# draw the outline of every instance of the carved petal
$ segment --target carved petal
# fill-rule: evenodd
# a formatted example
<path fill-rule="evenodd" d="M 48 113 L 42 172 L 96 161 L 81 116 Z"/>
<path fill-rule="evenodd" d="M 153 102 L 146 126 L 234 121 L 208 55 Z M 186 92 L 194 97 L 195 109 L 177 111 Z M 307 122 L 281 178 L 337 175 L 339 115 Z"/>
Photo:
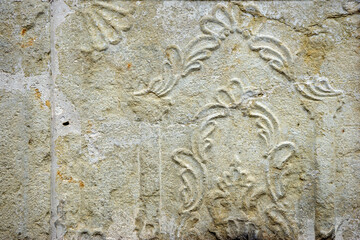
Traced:
<path fill-rule="evenodd" d="M 178 149 L 173 153 L 172 158 L 176 163 L 180 165 L 183 169 L 181 172 L 181 177 L 183 181 L 182 193 L 183 193 L 183 204 L 181 211 L 183 212 L 187 212 L 196 210 L 200 205 L 203 199 L 204 191 L 204 185 L 206 180 L 205 177 L 204 170 L 202 166 L 198 160 L 194 157 L 192 152 L 186 149 Z"/>
<path fill-rule="evenodd" d="M 233 97 L 227 90 L 228 89 L 219 89 L 217 95 L 216 100 L 220 103 L 225 106 L 230 107 L 235 103 L 235 99 Z"/>
<path fill-rule="evenodd" d="M 226 87 L 226 88 L 219 89 L 216 98 L 217 101 L 228 108 L 233 107 L 241 103 L 242 98 L 243 94 L 243 90 L 242 85 L 239 79 L 233 78 L 230 82 Z"/>
<path fill-rule="evenodd" d="M 81 12 L 87 25 L 88 31 L 91 37 L 93 45 L 93 48 L 99 51 L 107 50 L 109 43 L 114 45 L 119 43 L 121 39 L 121 32 L 127 31 L 131 28 L 133 19 L 132 16 L 132 11 L 124 9 L 115 4 L 101 1 L 96 1 L 87 8 Z"/>
<path fill-rule="evenodd" d="M 259 54 L 262 59 L 267 60 L 270 66 L 279 72 L 283 73 L 288 75 L 291 71 L 288 67 L 292 67 L 293 62 L 290 50 L 279 40 L 269 36 L 256 36 L 249 44 L 251 50 L 255 51 L 259 51 Z"/>
<path fill-rule="evenodd" d="M 308 81 L 304 83 L 297 83 L 296 86 L 298 91 L 306 98 L 317 101 L 323 100 L 325 98 L 329 97 L 333 97 L 342 95 L 342 91 L 332 88 L 328 80 L 328 79 L 319 77 L 313 80 Z"/>
<path fill-rule="evenodd" d="M 282 178 L 284 169 L 283 168 L 288 159 L 293 155 L 295 151 L 295 147 L 293 143 L 289 142 L 282 142 L 273 149 L 270 152 L 268 157 L 269 165 L 268 181 L 270 190 L 272 195 L 276 200 L 280 198 L 285 197 L 285 190 L 282 182 Z"/>
<path fill-rule="evenodd" d="M 196 119 L 199 119 L 206 118 L 206 121 L 210 121 L 210 120 L 227 116 L 229 114 L 229 110 L 222 104 L 217 103 L 215 104 L 208 104 L 196 114 Z"/>
<path fill-rule="evenodd" d="M 267 209 L 266 213 L 269 218 L 274 224 L 268 225 L 274 227 L 270 227 L 272 231 L 274 231 L 275 232 L 277 236 L 281 236 L 282 239 L 294 239 L 294 231 L 292 228 L 291 223 L 287 218 L 286 214 L 282 211 L 275 208 L 269 208 L 271 209 Z"/>
<path fill-rule="evenodd" d="M 250 116 L 258 118 L 257 119 L 257 126 L 259 129 L 258 133 L 261 137 L 265 139 L 266 142 L 269 147 L 273 147 L 276 143 L 279 132 L 279 125 L 278 121 L 270 109 L 265 105 L 259 102 L 256 102 L 254 107 L 250 112 Z"/>
<path fill-rule="evenodd" d="M 270 156 L 270 158 L 269 158 L 271 166 L 272 166 L 278 169 L 282 169 L 283 166 L 288 159 L 294 154 L 295 150 L 295 145 L 291 142 L 281 142 L 281 143 L 277 145 L 274 149 L 271 150 L 269 154 Z"/>
<path fill-rule="evenodd" d="M 171 68 L 180 69 L 182 66 L 183 62 L 183 58 L 182 53 L 179 47 L 175 46 L 176 45 L 172 45 L 168 47 L 165 52 L 166 53 L 166 57 L 168 61 L 168 63 L 173 67 Z"/>
<path fill-rule="evenodd" d="M 201 35 L 196 38 L 188 44 L 186 52 L 184 62 L 185 60 L 184 67 L 183 76 L 187 76 L 190 72 L 201 69 L 201 61 L 208 59 L 211 55 L 211 52 L 216 49 L 220 46 L 220 42 L 215 37 L 207 35 Z"/>
<path fill-rule="evenodd" d="M 212 35 L 220 39 L 224 39 L 231 33 L 229 32 L 233 32 L 232 26 L 234 21 L 233 18 L 225 6 L 218 4 L 214 9 L 211 16 L 207 16 L 203 17 L 200 21 L 200 27 L 203 33 Z"/>

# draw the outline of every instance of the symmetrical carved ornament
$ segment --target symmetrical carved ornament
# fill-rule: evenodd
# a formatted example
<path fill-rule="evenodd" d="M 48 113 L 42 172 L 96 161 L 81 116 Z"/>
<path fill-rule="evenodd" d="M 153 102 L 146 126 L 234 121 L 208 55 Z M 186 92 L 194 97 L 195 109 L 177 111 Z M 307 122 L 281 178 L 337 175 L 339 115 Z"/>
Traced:
<path fill-rule="evenodd" d="M 215 103 L 208 104 L 198 113 L 197 117 L 201 122 L 192 137 L 192 150 L 180 148 L 173 152 L 173 160 L 182 167 L 181 176 L 183 183 L 181 191 L 183 197 L 182 210 L 182 221 L 180 228 L 186 225 L 186 234 L 200 235 L 194 226 L 189 230 L 189 224 L 195 225 L 198 220 L 198 210 L 205 201 L 214 225 L 209 231 L 215 232 L 219 239 L 231 239 L 248 234 L 258 238 L 262 236 L 271 236 L 271 234 L 284 239 L 296 236 L 296 232 L 290 212 L 283 203 L 286 198 L 286 191 L 283 185 L 283 178 L 291 173 L 291 169 L 288 169 L 287 161 L 295 154 L 295 145 L 291 142 L 281 140 L 278 120 L 267 106 L 259 101 L 255 92 L 250 90 L 244 91 L 241 81 L 233 78 L 226 87 L 218 90 Z M 258 133 L 264 142 L 266 147 L 263 154 L 264 158 L 258 161 L 266 161 L 268 166 L 264 173 L 265 177 L 265 183 L 234 165 L 219 178 L 217 189 L 208 189 L 207 158 L 206 153 L 213 145 L 212 135 L 217 128 L 218 124 L 217 120 L 231 116 L 231 111 L 238 111 L 254 120 L 254 124 L 258 129 Z M 180 229 L 177 237 L 184 237 Z M 236 209 L 236 216 L 230 211 Z"/>
<path fill-rule="evenodd" d="M 244 92 L 241 81 L 233 78 L 225 88 L 218 90 L 216 102 L 205 106 L 196 117 L 202 120 L 192 137 L 192 149 L 178 149 L 173 152 L 173 161 L 182 167 L 181 176 L 183 186 L 180 190 L 182 194 L 181 222 L 176 237 L 184 239 L 191 237 L 201 238 L 195 224 L 200 220 L 199 210 L 204 202 L 213 221 L 209 231 L 214 233 L 220 239 L 237 239 L 241 237 L 256 239 L 276 237 L 280 239 L 294 239 L 299 235 L 293 212 L 288 206 L 287 202 L 295 200 L 287 197 L 286 188 L 283 184 L 283 179 L 292 174 L 292 170 L 287 163 L 295 153 L 295 143 L 281 140 L 279 122 L 272 112 L 267 106 L 256 99 L 256 93 L 250 91 Z M 250 49 L 259 53 L 260 58 L 266 61 L 275 70 L 283 75 L 296 89 L 304 98 L 315 101 L 320 101 L 325 98 L 338 96 L 343 93 L 332 88 L 326 78 L 312 77 L 301 82 L 294 73 L 295 64 L 293 55 L 287 46 L 280 41 L 272 37 L 258 35 L 249 29 L 244 29 L 241 24 L 235 20 L 237 15 L 241 13 L 241 6 L 236 3 L 231 3 L 227 6 L 219 4 L 213 10 L 211 15 L 203 17 L 200 21 L 200 26 L 202 33 L 188 44 L 183 52 L 178 46 L 169 46 L 166 50 L 166 59 L 163 74 L 152 80 L 146 88 L 133 94 L 142 95 L 152 93 L 160 97 L 166 96 L 176 85 L 180 80 L 194 71 L 200 70 L 204 61 L 211 57 L 212 52 L 216 50 L 226 38 L 235 33 L 241 34 L 247 42 Z M 240 110 L 246 115 L 255 119 L 259 135 L 267 145 L 263 157 L 268 166 L 264 173 L 265 177 L 265 184 L 235 164 L 219 178 L 217 189 L 208 189 L 207 161 L 206 152 L 212 147 L 213 141 L 210 137 L 217 127 L 217 119 L 229 117 L 230 111 Z M 254 6 L 253 11 L 257 11 Z"/>
<path fill-rule="evenodd" d="M 91 46 L 93 50 L 101 51 L 106 50 L 109 46 L 109 44 L 114 45 L 118 44 L 122 38 L 122 33 L 130 30 L 132 26 L 133 22 L 133 15 L 135 8 L 126 9 L 120 6 L 114 1 L 107 1 L 95 0 L 94 2 L 90 2 L 88 6 L 84 6 L 79 12 L 83 19 L 86 25 L 89 34 L 91 39 Z"/>
<path fill-rule="evenodd" d="M 293 215 L 286 202 L 293 200 L 288 198 L 284 180 L 292 171 L 288 162 L 295 154 L 296 148 L 294 143 L 282 139 L 280 132 L 280 125 L 275 115 L 266 104 L 260 102 L 255 91 L 244 91 L 241 79 L 232 79 L 224 88 L 217 91 L 216 102 L 204 106 L 197 116 L 200 122 L 193 134 L 191 148 L 180 148 L 175 150 L 172 155 L 172 160 L 182 168 L 180 173 L 182 184 L 180 191 L 182 196 L 181 217 L 177 233 L 178 238 L 188 239 L 201 235 L 196 225 L 200 218 L 199 211 L 205 205 L 213 221 L 208 231 L 215 233 L 218 239 L 235 239 L 242 236 L 247 236 L 251 239 L 258 239 L 270 237 L 276 237 L 280 239 L 296 239 L 298 232 Z M 239 34 L 248 44 L 250 50 L 258 53 L 259 57 L 268 63 L 270 67 L 285 77 L 304 98 L 314 101 L 320 101 L 328 97 L 340 96 L 342 92 L 331 87 L 329 82 L 326 78 L 318 77 L 310 77 L 304 80 L 295 74 L 296 60 L 292 52 L 286 45 L 279 40 L 271 36 L 260 35 L 255 30 L 246 28 L 246 24 L 239 20 L 244 12 L 251 15 L 260 14 L 255 6 L 245 7 L 240 3 L 235 2 L 225 5 L 219 4 L 214 7 L 211 14 L 201 18 L 200 23 L 201 34 L 196 37 L 182 49 L 175 45 L 168 46 L 165 50 L 165 60 L 161 74 L 151 80 L 145 88 L 133 93 L 137 96 L 152 94 L 162 98 L 168 95 L 181 80 L 193 72 L 201 70 L 204 63 L 221 45 L 227 38 L 234 34 Z M 213 145 L 212 134 L 216 131 L 218 124 L 218 119 L 229 117 L 232 111 L 239 111 L 253 120 L 259 134 L 266 147 L 263 151 L 263 159 L 258 159 L 266 162 L 267 167 L 264 171 L 264 182 L 256 178 L 246 171 L 240 168 L 236 161 L 218 180 L 217 188 L 209 189 L 207 167 L 207 152 Z M 133 10 L 125 10 L 110 2 L 96 1 L 91 5 L 81 12 L 86 20 L 94 49 L 99 51 L 104 50 L 111 44 L 117 44 L 121 38 L 119 33 L 129 30 L 131 26 Z"/>
<path fill-rule="evenodd" d="M 308 79 L 308 81 L 300 81 L 294 74 L 295 63 L 293 54 L 286 45 L 279 40 L 271 36 L 264 36 L 257 34 L 254 30 L 245 28 L 246 23 L 238 21 L 244 12 L 251 13 L 254 15 L 261 15 L 255 6 L 244 7 L 241 3 L 235 2 L 227 5 L 219 4 L 214 7 L 211 14 L 201 18 L 200 23 L 201 34 L 194 38 L 182 51 L 178 46 L 172 45 L 165 50 L 165 55 L 166 59 L 163 66 L 163 70 L 162 74 L 152 79 L 146 88 L 133 93 L 138 96 L 152 93 L 160 97 L 168 95 L 181 79 L 186 77 L 192 72 L 201 70 L 205 60 L 210 58 L 213 51 L 216 51 L 225 40 L 233 34 L 240 34 L 248 44 L 249 48 L 253 51 L 257 51 L 262 59 L 266 61 L 275 70 L 282 74 L 291 82 L 292 82 L 299 93 L 306 98 L 313 100 L 320 100 L 326 97 L 331 97 L 341 95 L 341 91 L 335 90 L 331 87 L 327 79 L 323 78 L 321 80 L 313 79 Z"/>

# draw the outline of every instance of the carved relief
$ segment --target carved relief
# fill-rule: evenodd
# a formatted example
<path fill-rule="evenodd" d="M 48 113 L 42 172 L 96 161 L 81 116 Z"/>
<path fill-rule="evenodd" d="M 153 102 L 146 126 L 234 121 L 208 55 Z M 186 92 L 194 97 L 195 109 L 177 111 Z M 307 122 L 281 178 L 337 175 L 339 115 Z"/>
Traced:
<path fill-rule="evenodd" d="M 173 152 L 172 157 L 173 161 L 182 168 L 180 174 L 182 182 L 182 186 L 180 190 L 182 205 L 180 210 L 181 218 L 176 236 L 185 238 L 192 235 L 197 236 L 201 236 L 195 227 L 194 227 L 199 218 L 197 211 L 202 205 L 207 187 L 207 180 L 206 155 L 206 151 L 212 146 L 211 134 L 215 131 L 216 123 L 212 120 L 219 116 L 214 116 L 203 123 L 200 128 L 196 129 L 192 139 L 192 150 L 183 148 L 178 149 Z"/>
<path fill-rule="evenodd" d="M 212 130 L 203 138 L 194 137 L 201 140 L 193 140 L 192 149 L 177 149 L 173 155 L 173 160 L 182 167 L 181 176 L 183 183 L 181 191 L 183 197 L 182 218 L 177 236 L 181 238 L 184 226 L 191 222 L 191 231 L 196 235 L 197 231 L 195 225 L 199 220 L 197 211 L 203 203 L 204 198 L 209 199 L 206 205 L 213 220 L 214 226 L 209 231 L 215 233 L 219 239 L 233 238 L 245 235 L 257 238 L 265 237 L 276 237 L 280 239 L 292 239 L 297 237 L 298 230 L 293 221 L 294 217 L 287 205 L 295 199 L 288 199 L 283 180 L 292 172 L 287 163 L 295 153 L 295 143 L 281 140 L 278 121 L 266 106 L 256 101 L 251 101 L 257 94 L 251 91 L 244 93 L 239 79 L 233 79 L 227 87 L 218 91 L 217 102 L 208 105 L 197 115 L 202 121 L 194 136 L 201 135 L 202 127 L 211 126 Z M 226 6 L 219 3 L 210 14 L 200 19 L 201 34 L 188 44 L 183 52 L 178 46 L 170 46 L 165 50 L 166 58 L 163 73 L 159 76 L 151 80 L 146 88 L 134 93 L 134 95 L 145 95 L 151 93 L 161 98 L 169 94 L 179 81 L 192 72 L 200 70 L 204 61 L 211 57 L 213 51 L 217 50 L 223 41 L 232 34 L 240 34 L 251 50 L 259 53 L 260 58 L 266 61 L 270 67 L 285 77 L 304 98 L 314 101 L 320 101 L 326 98 L 340 96 L 343 92 L 333 89 L 326 78 L 316 76 L 306 78 L 295 72 L 296 59 L 289 48 L 281 41 L 271 36 L 266 36 L 258 34 L 255 29 L 250 29 L 241 21 L 243 12 L 252 12 L 252 15 L 260 15 L 256 7 L 247 10 L 241 3 L 231 3 Z M 249 116 L 256 119 L 259 135 L 266 143 L 267 148 L 264 152 L 264 157 L 269 167 L 264 170 L 265 176 L 264 182 L 258 181 L 252 181 L 252 177 L 235 166 L 230 175 L 236 173 L 243 176 L 238 183 L 236 178 L 226 181 L 222 178 L 217 190 L 212 190 L 210 195 L 204 196 L 207 186 L 206 163 L 205 150 L 211 148 L 212 142 L 209 137 L 216 128 L 216 118 L 226 117 L 231 109 L 239 109 Z M 200 142 L 204 142 L 204 152 L 196 152 Z M 230 209 L 238 209 L 239 216 L 232 216 Z M 237 200 L 237 193 L 244 196 Z M 217 208 L 216 201 L 223 201 Z M 239 188 L 231 192 L 234 185 Z M 230 176 L 226 171 L 225 175 Z M 225 209 L 220 210 L 225 205 Z"/>
<path fill-rule="evenodd" d="M 293 73 L 292 70 L 294 63 L 289 49 L 279 40 L 269 36 L 256 36 L 252 38 L 249 44 L 250 49 L 254 51 L 258 51 L 261 58 L 267 61 L 270 66 L 274 69 L 280 73 L 284 74 L 286 77 L 291 78 L 288 80 L 293 80 L 292 77 Z"/>
<path fill-rule="evenodd" d="M 200 20 L 200 27 L 203 33 L 203 34 L 196 37 L 185 47 L 184 55 L 178 46 L 172 46 L 168 47 L 165 52 L 166 54 L 167 60 L 164 65 L 163 74 L 150 81 L 149 85 L 144 89 L 134 93 L 136 95 L 142 95 L 152 93 L 160 97 L 167 95 L 176 85 L 180 79 L 185 77 L 191 72 L 200 70 L 202 67 L 203 61 L 211 57 L 212 51 L 216 50 L 220 45 L 222 40 L 224 40 L 229 34 L 235 32 L 231 25 L 234 22 L 231 16 L 223 5 L 217 5 L 213 10 L 213 14 L 219 12 L 228 18 L 229 24 L 222 21 L 213 19 L 207 16 Z M 208 23 L 213 23 L 219 25 L 221 29 L 215 33 L 210 26 L 209 28 Z"/>
<path fill-rule="evenodd" d="M 213 51 L 219 48 L 221 44 L 226 38 L 235 33 L 240 34 L 249 44 L 249 48 L 253 51 L 259 52 L 259 56 L 266 61 L 272 68 L 285 76 L 289 81 L 293 83 L 300 94 L 308 99 L 319 100 L 325 97 L 332 97 L 340 95 L 342 91 L 334 90 L 327 80 L 315 81 L 299 82 L 299 77 L 295 76 L 294 70 L 295 64 L 293 55 L 287 46 L 279 40 L 271 36 L 263 36 L 256 33 L 256 29 L 248 29 L 244 19 L 245 12 L 254 15 L 259 15 L 259 12 L 255 6 L 246 7 L 239 3 L 231 3 L 227 6 L 219 4 L 213 8 L 211 15 L 203 16 L 200 20 L 200 27 L 202 34 L 191 41 L 185 49 L 185 54 L 181 51 L 179 47 L 174 45 L 170 46 L 165 50 L 166 59 L 163 69 L 163 73 L 159 76 L 151 80 L 146 88 L 133 93 L 138 96 L 152 93 L 160 97 L 165 97 L 175 87 L 180 79 L 185 77 L 193 71 L 200 70 L 202 65 L 205 60 L 211 57 Z"/>
<path fill-rule="evenodd" d="M 159 233 L 159 215 L 160 189 L 159 183 L 153 182 L 155 178 L 159 175 L 157 167 L 153 159 L 145 157 L 147 149 L 144 146 L 142 150 L 139 146 L 138 149 L 138 156 L 139 192 L 139 198 L 138 207 L 136 212 L 135 225 L 135 232 L 139 239 L 154 239 Z"/>
<path fill-rule="evenodd" d="M 126 9 L 119 6 L 116 2 L 106 1 L 95 1 L 87 7 L 80 11 L 85 23 L 92 42 L 92 48 L 98 51 L 106 50 L 109 46 L 109 44 L 116 45 L 121 41 L 122 37 L 122 32 L 126 32 L 132 27 L 134 8 Z"/>
<path fill-rule="evenodd" d="M 160 97 L 166 96 L 176 85 L 181 78 L 188 76 L 191 72 L 196 71 L 201 69 L 202 65 L 202 61 L 206 60 L 211 56 L 211 52 L 219 47 L 220 43 L 215 37 L 206 35 L 201 35 L 189 43 L 184 52 L 178 47 L 174 45 L 167 48 L 165 52 L 167 60 L 165 62 L 163 66 L 163 74 L 151 80 L 147 88 L 140 91 L 133 93 L 136 95 L 142 95 L 152 93 Z"/>
<path fill-rule="evenodd" d="M 215 233 L 218 239 L 234 239 L 246 236 L 258 239 L 275 236 L 281 239 L 294 238 L 297 234 L 296 226 L 292 223 L 291 209 L 288 208 L 286 190 L 283 179 L 293 173 L 287 163 L 296 151 L 294 143 L 281 140 L 279 122 L 269 108 L 257 99 L 262 95 L 254 90 L 244 90 L 241 81 L 236 78 L 230 81 L 227 86 L 218 90 L 215 102 L 207 105 L 198 113 L 197 118 L 202 120 L 195 132 L 192 143 L 192 150 L 178 149 L 173 154 L 173 160 L 182 167 L 181 176 L 183 180 L 183 186 L 181 190 L 183 194 L 183 204 L 181 210 L 183 226 L 189 221 L 195 225 L 198 220 L 198 211 L 206 198 L 205 204 L 214 222 L 208 231 Z M 230 111 L 240 111 L 245 115 L 255 120 L 259 135 L 265 143 L 264 158 L 267 167 L 264 171 L 265 179 L 257 179 L 248 172 L 241 170 L 239 166 L 233 164 L 229 171 L 225 171 L 218 181 L 218 187 L 205 195 L 207 187 L 207 174 L 206 165 L 207 161 L 206 152 L 214 145 L 211 136 L 218 127 L 217 119 L 230 117 Z M 193 234 L 197 232 L 196 228 L 192 227 Z M 179 229 L 180 234 L 183 229 Z"/>
<path fill-rule="evenodd" d="M 249 45 L 251 50 L 259 52 L 259 56 L 263 59 L 267 61 L 270 66 L 277 71 L 285 76 L 289 81 L 294 83 L 297 91 L 304 97 L 308 99 L 318 101 L 323 99 L 327 97 L 333 97 L 341 95 L 342 91 L 333 89 L 330 85 L 329 81 L 323 77 L 316 77 L 318 76 L 309 77 L 301 82 L 299 81 L 299 77 L 294 76 L 294 64 L 292 55 L 289 49 L 280 41 L 272 37 L 268 36 L 257 36 L 252 39 Z"/>
<path fill-rule="evenodd" d="M 288 163 L 295 153 L 295 144 L 281 139 L 278 120 L 267 106 L 255 100 L 262 94 L 255 91 L 244 91 L 240 79 L 232 79 L 227 86 L 217 91 L 216 102 L 206 105 L 196 117 L 201 120 L 199 127 L 194 132 L 190 149 L 181 148 L 173 151 L 172 160 L 181 168 L 180 177 L 183 185 L 180 190 L 182 202 L 179 225 L 176 236 L 180 238 L 188 238 L 201 235 L 196 226 L 200 218 L 199 210 L 205 202 L 208 211 L 213 220 L 213 225 L 208 229 L 220 239 L 235 238 L 245 236 L 251 238 L 276 237 L 280 239 L 297 238 L 298 230 L 293 221 L 294 216 L 287 202 L 296 200 L 287 196 L 287 188 L 284 180 L 292 173 Z M 332 88 L 328 80 L 321 77 L 300 77 L 295 74 L 296 59 L 289 48 L 281 41 L 271 36 L 264 36 L 257 33 L 255 29 L 250 29 L 241 21 L 243 13 L 251 11 L 256 15 L 258 9 L 245 9 L 240 3 L 231 3 L 226 6 L 219 3 L 210 14 L 200 19 L 201 34 L 188 43 L 183 49 L 172 44 L 166 48 L 162 72 L 159 76 L 152 78 L 144 89 L 133 93 L 137 96 L 153 94 L 160 98 L 167 96 L 181 80 L 193 72 L 202 70 L 202 66 L 231 34 L 240 34 L 243 40 L 248 42 L 249 49 L 254 52 L 258 52 L 260 58 L 267 62 L 271 68 L 284 76 L 305 99 L 318 101 L 328 97 L 340 96 L 342 92 Z M 241 163 L 234 164 L 219 180 L 218 187 L 207 192 L 208 188 L 207 159 L 206 154 L 213 144 L 211 136 L 217 127 L 217 119 L 228 117 L 230 111 L 238 110 L 255 120 L 259 135 L 265 144 L 264 157 L 258 161 L 266 161 L 267 167 L 264 171 L 264 179 L 256 179 L 252 174 L 241 169 Z M 97 1 L 82 12 L 92 38 L 93 48 L 99 51 L 104 50 L 111 44 L 117 44 L 120 40 L 119 32 L 130 30 L 132 10 L 126 10 L 110 3 Z M 150 238 L 156 236 L 158 223 L 153 216 L 147 216 L 145 209 L 147 204 L 143 204 L 136 220 L 137 230 L 139 238 Z M 121 16 L 127 24 L 123 25 L 118 21 L 113 21 L 115 15 Z"/>
<path fill-rule="evenodd" d="M 328 79 L 327 79 L 323 77 L 313 76 L 315 77 L 310 77 L 306 82 L 302 83 L 297 83 L 296 86 L 301 95 L 308 99 L 316 101 L 322 100 L 327 97 L 334 97 L 343 95 L 342 91 L 333 89 L 330 85 Z"/>

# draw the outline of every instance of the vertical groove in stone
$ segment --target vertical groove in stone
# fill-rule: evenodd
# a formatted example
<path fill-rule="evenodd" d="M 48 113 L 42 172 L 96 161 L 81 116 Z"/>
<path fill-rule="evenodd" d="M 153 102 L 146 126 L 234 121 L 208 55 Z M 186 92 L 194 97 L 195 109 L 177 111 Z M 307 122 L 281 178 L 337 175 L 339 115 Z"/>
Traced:
<path fill-rule="evenodd" d="M 319 178 L 318 174 L 319 168 L 318 158 L 317 151 L 317 146 L 318 126 L 319 128 L 318 123 L 316 119 L 314 121 L 314 139 L 313 146 L 314 162 L 314 166 L 315 174 L 313 184 L 314 182 L 314 230 L 315 236 L 314 240 L 316 238 L 319 232 L 318 222 L 320 217 L 319 218 L 318 210 L 318 206 L 317 204 L 320 186 L 319 185 Z"/>
<path fill-rule="evenodd" d="M 28 205 L 28 195 L 27 191 L 29 190 L 29 171 L 28 162 L 29 150 L 27 145 L 22 148 L 24 153 L 22 157 L 22 165 L 23 189 L 23 219 L 22 226 L 21 226 L 23 234 L 26 236 L 28 235 L 28 220 L 29 216 Z M 21 103 L 23 122 L 26 123 L 28 118 L 28 113 L 27 115 L 28 109 L 27 102 L 27 98 L 26 96 L 22 99 Z M 26 142 L 25 143 L 29 141 L 28 130 L 25 125 L 22 134 L 23 142 Z"/>
<path fill-rule="evenodd" d="M 55 107 L 56 109 L 54 91 L 55 86 L 56 70 L 55 59 L 56 55 L 55 48 L 55 34 L 54 23 L 55 5 L 52 0 L 50 7 L 50 38 L 50 47 L 51 51 L 50 66 L 51 67 L 50 72 L 51 76 L 50 81 L 50 92 L 51 114 L 51 124 L 50 128 L 51 134 L 50 138 L 51 144 L 50 142 L 51 162 L 51 183 L 50 181 L 51 189 L 51 215 L 50 219 L 51 235 L 51 240 L 56 239 L 56 229 L 55 222 L 57 218 L 57 213 L 56 192 L 55 188 L 56 180 L 56 166 L 55 143 Z"/>
<path fill-rule="evenodd" d="M 313 185 L 312 192 L 312 214 L 311 216 L 313 221 L 312 228 L 312 234 L 314 240 L 316 237 L 316 226 L 317 216 L 316 212 L 317 208 L 316 204 L 317 200 L 317 190 L 318 186 L 317 183 L 316 172 L 318 168 L 317 160 L 316 147 L 316 141 L 317 131 L 318 131 L 316 122 L 312 118 L 313 130 L 313 138 L 314 138 L 313 142 L 312 157 L 313 160 L 312 165 L 313 163 L 312 168 L 315 173 L 315 176 L 312 176 L 312 180 L 311 181 Z"/>
<path fill-rule="evenodd" d="M 159 216 L 159 233 L 161 236 L 161 224 L 162 224 L 161 220 L 162 214 L 161 215 L 162 205 L 162 176 L 161 178 L 162 170 L 162 149 L 161 140 L 162 142 L 161 135 L 161 125 L 160 123 L 159 129 L 159 133 L 158 139 L 159 137 L 159 144 L 158 142 L 159 148 Z"/>
<path fill-rule="evenodd" d="M 282 11 L 276 3 L 271 6 L 261 2 L 252 3 L 208 2 L 137 2 L 134 14 L 125 1 L 94 1 L 50 0 L 51 40 L 50 76 L 45 80 L 50 87 L 51 119 L 50 126 L 50 150 L 51 166 L 47 154 L 46 179 L 50 171 L 50 202 L 48 181 L 46 204 L 51 203 L 51 216 L 50 220 L 51 239 L 164 239 L 216 239 L 261 238 L 263 234 L 269 239 L 332 239 L 335 234 L 342 238 L 341 222 L 353 216 L 358 205 L 351 188 L 356 188 L 356 181 L 345 177 L 355 173 L 358 163 L 349 154 L 356 154 L 354 133 L 350 133 L 350 128 L 338 129 L 352 114 L 355 105 L 351 101 L 344 111 L 344 118 L 337 122 L 332 114 L 341 85 L 352 89 L 349 64 L 333 61 L 338 57 L 349 57 L 341 43 L 353 52 L 354 43 L 350 33 L 357 22 L 345 14 L 340 4 L 321 5 L 329 19 L 322 19 L 312 5 L 289 3 Z M 32 209 L 27 207 L 33 196 L 31 189 L 33 168 L 31 155 L 17 155 L 18 176 L 23 186 L 17 205 L 22 209 L 19 229 L 31 232 Z M 20 98 L 20 119 L 26 121 L 32 118 L 32 102 L 24 102 L 30 95 Z M 114 23 L 126 29 L 118 42 L 112 34 Z M 27 142 L 33 132 L 23 125 L 22 142 Z M 300 7 L 311 14 L 291 16 Z M 348 142 L 334 141 L 336 129 L 341 137 Z M 342 228 L 354 237 L 353 225 Z M 31 148 L 17 146 L 19 152 L 31 152 Z M 96 44 L 99 35 L 104 41 L 104 49 Z M 317 59 L 324 54 L 324 64 Z M 330 82 L 335 82 L 334 90 L 329 86 Z M 295 90 L 303 96 L 296 97 Z"/>
<path fill-rule="evenodd" d="M 317 219 L 316 224 L 317 236 L 325 239 L 328 238 L 333 238 L 335 233 L 334 198 L 335 190 L 334 185 L 336 168 L 335 167 L 336 156 L 334 150 L 334 145 L 337 145 L 331 140 L 334 139 L 333 133 L 334 127 L 333 114 L 335 111 L 337 104 L 332 102 L 322 103 L 324 102 L 318 104 L 316 111 L 316 124 L 318 130 L 316 136 L 316 145 L 317 179 L 316 204 L 316 215 Z"/>

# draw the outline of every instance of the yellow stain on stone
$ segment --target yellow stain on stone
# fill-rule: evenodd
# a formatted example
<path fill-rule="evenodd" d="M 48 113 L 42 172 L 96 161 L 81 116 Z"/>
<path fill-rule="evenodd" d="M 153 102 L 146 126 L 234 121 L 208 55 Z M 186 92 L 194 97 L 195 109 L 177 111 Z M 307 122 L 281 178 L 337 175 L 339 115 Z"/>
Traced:
<path fill-rule="evenodd" d="M 27 41 L 21 44 L 21 48 L 27 48 L 28 47 L 33 46 L 34 42 L 35 42 L 36 38 L 29 38 Z"/>
<path fill-rule="evenodd" d="M 51 104 L 49 100 L 47 100 L 46 99 L 45 104 L 49 109 L 51 108 Z"/>
<path fill-rule="evenodd" d="M 39 89 L 36 88 L 35 91 L 35 95 L 37 99 L 40 99 L 42 94 L 41 93 L 39 90 Z"/>
<path fill-rule="evenodd" d="M 76 180 L 72 178 L 74 177 L 68 176 L 63 175 L 58 169 L 56 178 L 62 181 L 65 181 L 69 183 L 79 183 L 79 187 L 82 188 L 85 186 L 84 182 L 81 180 Z"/>
<path fill-rule="evenodd" d="M 21 30 L 21 36 L 24 36 L 26 34 L 27 30 L 28 29 L 24 28 Z"/>

